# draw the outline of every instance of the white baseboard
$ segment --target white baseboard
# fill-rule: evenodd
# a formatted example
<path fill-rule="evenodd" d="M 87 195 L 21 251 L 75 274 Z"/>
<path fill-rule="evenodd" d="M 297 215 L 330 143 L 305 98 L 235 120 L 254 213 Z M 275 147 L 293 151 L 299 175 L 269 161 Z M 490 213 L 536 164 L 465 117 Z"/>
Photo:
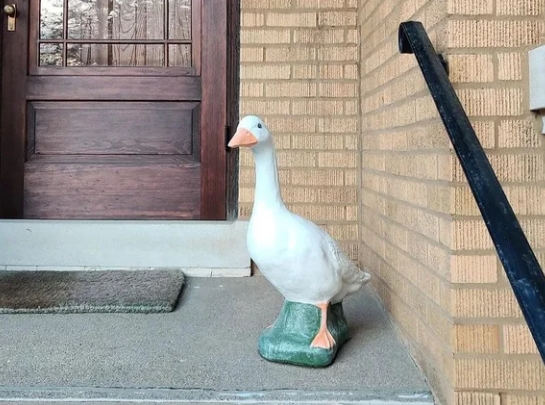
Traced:
<path fill-rule="evenodd" d="M 52 220 L 0 220 L 0 270 L 78 270 L 85 271 L 108 270 L 141 270 L 157 268 L 182 269 L 187 276 L 202 277 L 238 277 L 251 275 L 250 260 L 246 248 L 247 221 L 94 221 Z"/>

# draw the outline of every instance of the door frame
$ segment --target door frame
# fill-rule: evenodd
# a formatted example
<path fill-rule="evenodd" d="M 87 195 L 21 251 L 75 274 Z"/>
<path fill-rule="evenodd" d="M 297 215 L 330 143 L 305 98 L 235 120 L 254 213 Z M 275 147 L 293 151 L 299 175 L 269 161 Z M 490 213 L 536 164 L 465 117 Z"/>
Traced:
<path fill-rule="evenodd" d="M 215 133 L 205 133 L 201 131 L 201 162 L 208 162 L 201 170 L 201 218 L 214 220 L 233 219 L 237 217 L 238 203 L 238 149 L 227 149 L 227 143 L 234 133 L 239 117 L 239 98 L 240 0 L 227 0 L 217 1 L 203 0 L 202 5 L 201 29 L 213 35 L 202 35 L 201 48 L 201 57 L 203 62 L 201 66 L 202 91 L 201 116 L 214 123 L 208 122 L 208 127 Z M 227 22 L 220 29 L 216 29 L 219 20 Z M 224 100 L 224 109 L 216 100 Z M 215 61 L 215 63 L 206 63 L 206 61 Z M 218 196 L 224 196 L 223 202 Z"/>
<path fill-rule="evenodd" d="M 237 217 L 238 203 L 238 150 L 227 150 L 227 141 L 233 134 L 238 120 L 240 27 L 240 0 L 203 0 L 201 10 L 201 91 L 202 95 L 201 110 L 201 131 L 201 197 L 200 220 L 229 220 Z M 24 52 L 19 51 L 29 47 L 29 28 L 28 24 L 29 2 L 37 0 L 12 0 L 18 7 L 17 31 L 23 31 L 4 53 L 4 36 L 11 34 L 6 31 L 6 17 L 2 14 L 0 41 L 0 52 L 4 57 L 1 63 L 5 60 L 11 60 L 15 62 L 8 65 L 6 70 L 0 68 L 2 94 L 14 95 L 8 100 L 0 100 L 0 218 L 13 219 L 22 219 L 24 202 L 24 170 L 27 134 L 26 121 L 26 81 L 28 69 L 28 51 Z M 23 127 L 22 136 L 16 136 L 16 129 Z M 24 70 L 12 68 L 14 66 L 26 66 Z M 206 119 L 206 126 L 202 125 Z M 221 21 L 225 23 L 218 26 Z"/>

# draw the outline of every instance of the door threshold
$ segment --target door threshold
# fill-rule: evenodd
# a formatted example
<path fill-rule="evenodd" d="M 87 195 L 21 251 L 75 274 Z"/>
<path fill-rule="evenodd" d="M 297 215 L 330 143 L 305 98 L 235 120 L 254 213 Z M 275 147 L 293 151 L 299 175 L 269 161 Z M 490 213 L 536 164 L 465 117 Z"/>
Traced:
<path fill-rule="evenodd" d="M 251 275 L 250 260 L 246 247 L 247 221 L 147 221 L 125 220 L 0 220 L 0 270 L 17 270 L 26 271 L 49 270 L 90 271 L 113 270 L 127 270 L 180 269 L 188 276 L 197 277 L 243 277 Z"/>

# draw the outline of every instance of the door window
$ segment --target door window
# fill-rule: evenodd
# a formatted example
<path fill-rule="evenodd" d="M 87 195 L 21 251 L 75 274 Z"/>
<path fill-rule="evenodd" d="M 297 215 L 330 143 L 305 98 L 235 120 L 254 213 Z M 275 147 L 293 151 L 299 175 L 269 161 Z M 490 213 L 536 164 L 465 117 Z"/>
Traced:
<path fill-rule="evenodd" d="M 195 25 L 192 0 L 41 0 L 33 11 L 39 15 L 38 24 L 31 28 L 31 43 L 35 43 L 36 51 L 30 54 L 30 74 L 98 74 L 93 69 L 103 70 L 108 67 L 157 68 L 182 68 L 160 72 L 167 75 L 186 74 L 195 74 L 196 56 L 194 51 L 196 35 L 192 32 Z M 138 68 L 135 74 L 143 74 Z M 152 73 L 159 73 L 155 69 Z"/>

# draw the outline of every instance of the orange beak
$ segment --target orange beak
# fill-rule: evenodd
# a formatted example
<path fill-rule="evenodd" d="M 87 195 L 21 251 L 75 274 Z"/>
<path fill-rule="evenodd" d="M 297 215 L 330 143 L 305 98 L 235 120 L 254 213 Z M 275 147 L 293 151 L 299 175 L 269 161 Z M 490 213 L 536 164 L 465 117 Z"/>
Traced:
<path fill-rule="evenodd" d="M 235 148 L 244 146 L 248 147 L 257 144 L 258 142 L 257 138 L 249 131 L 243 128 L 239 128 L 235 134 L 228 144 L 229 148 Z"/>

